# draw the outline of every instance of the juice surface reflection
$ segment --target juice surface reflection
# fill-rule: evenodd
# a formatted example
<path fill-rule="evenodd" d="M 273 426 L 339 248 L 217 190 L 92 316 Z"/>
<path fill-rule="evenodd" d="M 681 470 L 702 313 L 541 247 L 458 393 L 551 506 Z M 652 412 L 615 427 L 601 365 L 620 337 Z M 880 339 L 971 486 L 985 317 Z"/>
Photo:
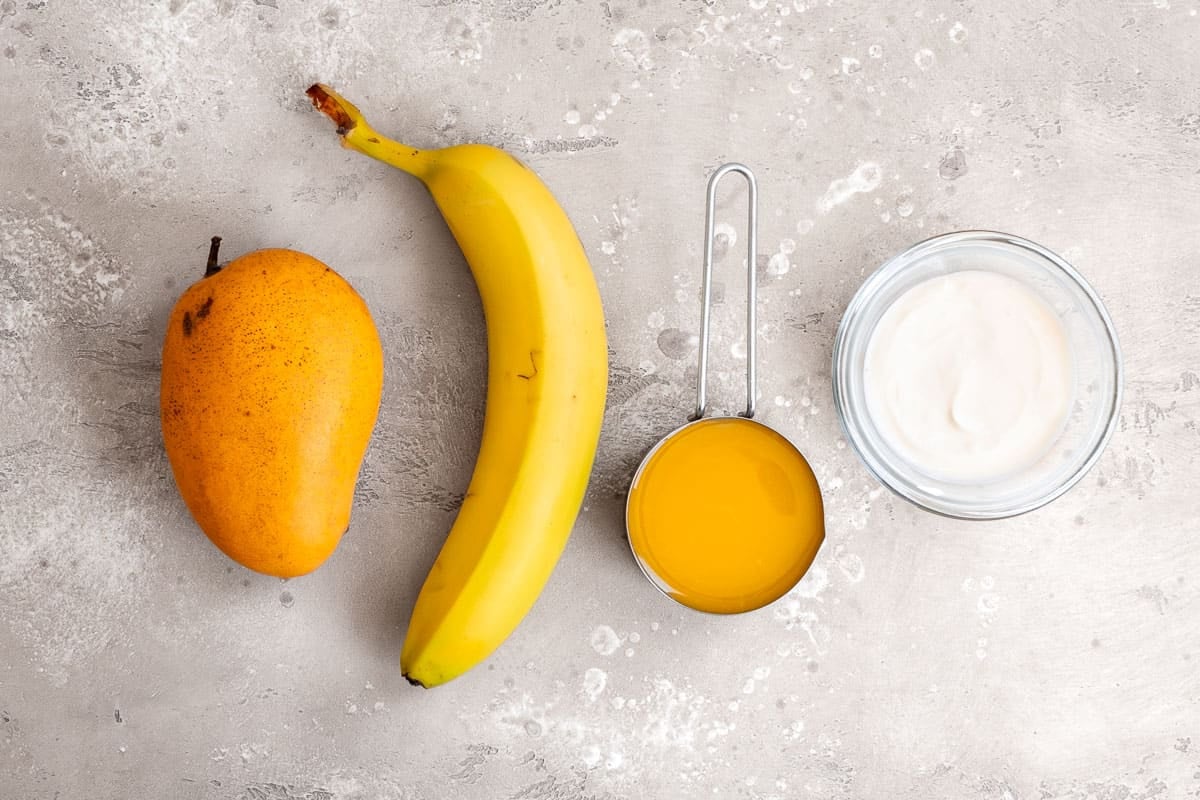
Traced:
<path fill-rule="evenodd" d="M 676 601 L 699 610 L 715 613 L 736 613 L 761 607 L 784 595 L 808 570 L 824 537 L 824 519 L 819 485 L 807 461 L 783 436 L 766 426 L 744 418 L 708 418 L 682 428 L 662 442 L 645 461 L 631 488 L 626 516 L 630 541 L 651 579 Z"/>

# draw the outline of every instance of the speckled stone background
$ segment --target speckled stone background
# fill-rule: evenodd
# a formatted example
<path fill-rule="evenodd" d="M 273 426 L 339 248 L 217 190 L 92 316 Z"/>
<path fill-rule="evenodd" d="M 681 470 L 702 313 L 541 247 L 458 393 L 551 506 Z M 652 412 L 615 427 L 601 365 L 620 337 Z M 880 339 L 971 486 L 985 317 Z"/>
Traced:
<path fill-rule="evenodd" d="M 442 0 L 410 3 L 272 0 L 0 0 L 0 795 L 4 798 L 202 798 L 270 800 L 389 798 L 919 798 L 1119 800 L 1200 797 L 1200 376 L 1200 4 L 1188 0 L 1016 2 Z M 330 123 L 307 106 L 302 89 L 320 79 L 356 99 L 378 127 L 425 147 L 480 139 L 512 149 L 543 175 L 576 222 L 608 306 L 613 365 L 609 414 L 588 501 L 563 560 L 532 615 L 486 666 L 433 692 L 408 687 L 396 668 L 408 613 L 468 481 L 481 424 L 486 353 L 480 306 L 463 260 L 425 192 L 414 180 L 339 148 Z M 890 254 L 927 235 L 975 226 L 1011 231 L 1053 247 L 1075 262 L 1105 298 L 1122 338 L 1128 375 L 1119 431 L 1099 464 L 1075 490 L 1046 509 L 1000 524 L 939 520 L 894 498 L 869 477 L 841 439 L 831 404 L 829 352 L 841 311 L 865 275 Z M 284 583 L 233 566 L 195 527 L 175 490 L 160 443 L 156 394 L 164 321 L 177 295 L 200 275 L 209 235 L 222 234 L 227 258 L 264 245 L 300 248 L 334 265 L 364 294 L 381 328 L 388 358 L 385 396 L 348 537 L 317 574 Z M 761 415 L 809 455 L 827 498 L 828 538 L 809 576 L 773 608 L 730 619 L 689 614 L 658 595 L 635 568 L 622 535 L 623 490 L 645 448 L 684 418 L 692 392 L 704 178 L 729 158 L 751 163 L 761 179 Z M 744 189 L 724 191 L 714 392 L 724 408 L 741 403 L 740 226 Z"/>

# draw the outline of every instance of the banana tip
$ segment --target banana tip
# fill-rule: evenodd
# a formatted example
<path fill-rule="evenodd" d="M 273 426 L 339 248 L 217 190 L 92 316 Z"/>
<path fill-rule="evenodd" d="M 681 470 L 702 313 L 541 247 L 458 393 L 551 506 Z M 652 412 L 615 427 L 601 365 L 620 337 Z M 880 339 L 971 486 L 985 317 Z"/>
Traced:
<path fill-rule="evenodd" d="M 355 127 L 355 121 L 330 88 L 316 82 L 305 91 L 315 108 L 331 118 L 337 126 L 337 133 L 343 136 Z"/>
<path fill-rule="evenodd" d="M 428 688 L 422 683 L 406 674 L 402 675 L 410 685 L 422 688 Z"/>

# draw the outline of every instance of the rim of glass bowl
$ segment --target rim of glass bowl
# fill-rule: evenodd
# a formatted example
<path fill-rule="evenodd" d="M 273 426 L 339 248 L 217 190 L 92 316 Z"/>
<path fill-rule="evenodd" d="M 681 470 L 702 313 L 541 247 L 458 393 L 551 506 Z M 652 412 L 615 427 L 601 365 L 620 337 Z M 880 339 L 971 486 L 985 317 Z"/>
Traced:
<path fill-rule="evenodd" d="M 858 458 L 881 484 L 895 494 L 925 510 L 946 517 L 965 520 L 995 520 L 1013 517 L 1038 509 L 1063 495 L 1078 483 L 1096 463 L 1112 437 L 1117 424 L 1123 395 L 1124 371 L 1120 348 L 1113 321 L 1097 293 L 1078 271 L 1059 255 L 1035 242 L 1010 234 L 987 230 L 964 230 L 937 235 L 918 242 L 888 259 L 866 279 L 853 296 L 839 323 L 833 346 L 832 375 L 834 404 L 841 430 Z M 982 242 L 996 243 L 1029 251 L 1039 257 L 1048 269 L 1056 269 L 1073 283 L 1088 300 L 1103 325 L 1114 363 L 1114 389 L 1109 399 L 1109 414 L 1101 434 L 1088 454 L 1064 480 L 1017 503 L 995 508 L 970 507 L 952 500 L 942 500 L 914 490 L 902 477 L 902 471 L 874 456 L 847 402 L 849 376 L 843 364 L 849 331 L 854 330 L 866 308 L 881 289 L 897 275 L 929 253 L 957 245 Z"/>

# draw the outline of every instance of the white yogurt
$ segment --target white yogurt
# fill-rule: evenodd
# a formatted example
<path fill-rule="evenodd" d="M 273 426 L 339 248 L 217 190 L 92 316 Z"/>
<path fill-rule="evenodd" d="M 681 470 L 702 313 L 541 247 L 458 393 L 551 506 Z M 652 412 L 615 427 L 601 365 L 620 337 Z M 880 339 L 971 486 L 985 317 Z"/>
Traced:
<path fill-rule="evenodd" d="M 870 415 L 886 442 L 914 466 L 932 477 L 959 482 L 983 482 L 1004 477 L 1034 463 L 1045 454 L 1062 429 L 1070 405 L 1072 380 L 1068 341 L 1058 317 L 1034 292 L 1012 277 L 970 269 L 930 279 L 905 291 L 883 314 L 868 343 L 864 374 L 865 394 Z"/>

